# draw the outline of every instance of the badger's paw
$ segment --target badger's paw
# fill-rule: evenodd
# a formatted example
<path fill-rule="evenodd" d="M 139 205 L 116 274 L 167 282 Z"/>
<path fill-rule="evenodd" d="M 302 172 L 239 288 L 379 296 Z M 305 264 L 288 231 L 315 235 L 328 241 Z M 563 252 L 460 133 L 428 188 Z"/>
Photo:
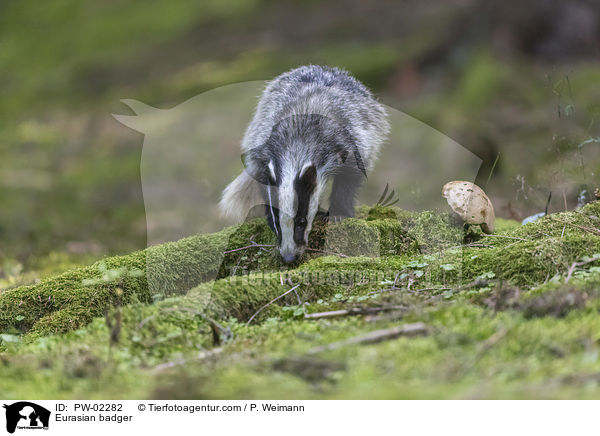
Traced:
<path fill-rule="evenodd" d="M 347 215 L 339 214 L 331 214 L 330 212 L 318 211 L 315 219 L 319 219 L 326 223 L 338 223 L 351 216 Z"/>

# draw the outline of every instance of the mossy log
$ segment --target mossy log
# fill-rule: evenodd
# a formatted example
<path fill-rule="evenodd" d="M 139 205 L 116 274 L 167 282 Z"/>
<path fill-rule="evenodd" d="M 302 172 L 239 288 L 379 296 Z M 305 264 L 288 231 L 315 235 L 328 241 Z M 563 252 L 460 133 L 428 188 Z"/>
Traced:
<path fill-rule="evenodd" d="M 0 293 L 0 332 L 21 331 L 35 337 L 72 330 L 81 327 L 113 306 L 120 306 L 135 302 L 149 303 L 164 296 L 189 294 L 198 297 L 198 307 L 216 317 L 235 317 L 245 321 L 260 307 L 298 283 L 297 293 L 304 295 L 303 301 L 322 298 L 341 292 L 360 294 L 377 290 L 383 281 L 396 280 L 403 272 L 405 280 L 430 285 L 467 283 L 486 273 L 519 285 L 538 284 L 566 271 L 570 264 L 583 256 L 600 252 L 600 206 L 597 201 L 578 211 L 550 215 L 526 226 L 500 225 L 496 235 L 484 235 L 472 230 L 465 236 L 462 227 L 453 225 L 449 215 L 431 212 L 412 213 L 393 208 L 360 208 L 356 218 L 328 226 L 323 223 L 317 224 L 311 236 L 311 244 L 301 264 L 296 267 L 283 267 L 275 251 L 273 236 L 263 220 L 258 219 L 208 235 L 197 235 L 123 256 L 107 258 L 88 267 L 78 269 L 44 280 L 38 284 L 5 290 Z M 314 274 L 336 271 L 324 281 L 315 280 Z M 414 274 L 415 266 L 422 273 Z"/>
<path fill-rule="evenodd" d="M 177 241 L 155 246 L 124 256 L 108 257 L 88 267 L 80 268 L 43 280 L 37 284 L 0 291 L 0 331 L 16 330 L 37 336 L 68 331 L 78 328 L 104 313 L 107 308 L 137 302 L 149 303 L 158 298 L 173 295 L 182 295 L 199 284 L 220 277 L 257 271 L 275 271 L 283 267 L 274 249 L 274 239 L 264 220 L 256 219 L 239 226 L 233 226 L 214 234 L 193 236 Z M 324 247 L 337 251 L 343 257 L 365 252 L 374 257 L 380 253 L 415 252 L 418 248 L 398 221 L 384 220 L 369 221 L 359 220 L 348 220 L 328 227 L 321 223 L 311 235 L 312 247 Z M 323 255 L 324 250 L 316 248 L 306 253 L 305 260 Z"/>

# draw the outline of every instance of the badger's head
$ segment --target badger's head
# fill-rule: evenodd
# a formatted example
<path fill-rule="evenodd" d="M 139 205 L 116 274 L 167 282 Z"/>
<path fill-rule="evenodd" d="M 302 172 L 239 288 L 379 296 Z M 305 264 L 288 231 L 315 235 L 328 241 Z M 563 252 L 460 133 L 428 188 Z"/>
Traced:
<path fill-rule="evenodd" d="M 333 119 L 319 114 L 299 114 L 284 118 L 274 125 L 266 142 L 247 151 L 242 158 L 247 171 L 262 187 L 266 218 L 269 225 L 277 237 L 281 257 L 285 263 L 293 263 L 304 253 L 313 222 L 319 207 L 319 200 L 327 182 L 327 178 L 341 165 L 348 164 L 347 159 L 353 143 L 351 135 Z"/>
<path fill-rule="evenodd" d="M 319 204 L 319 199 L 324 183 L 320 179 L 316 166 L 312 162 L 308 162 L 298 169 L 290 165 L 278 165 L 275 160 L 270 160 L 267 166 L 267 182 L 265 186 L 265 199 L 267 222 L 277 237 L 280 253 L 284 263 L 292 263 L 298 260 L 303 253 L 308 242 L 308 238 Z"/>

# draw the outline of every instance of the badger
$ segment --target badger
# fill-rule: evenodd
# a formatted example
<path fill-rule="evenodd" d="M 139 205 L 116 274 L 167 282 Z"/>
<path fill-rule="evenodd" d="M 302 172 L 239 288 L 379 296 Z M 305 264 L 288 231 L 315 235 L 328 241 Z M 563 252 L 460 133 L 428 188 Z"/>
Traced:
<path fill-rule="evenodd" d="M 296 262 L 304 252 L 314 220 L 318 213 L 325 220 L 338 220 L 353 216 L 356 193 L 367 174 L 373 167 L 380 147 L 390 130 L 386 110 L 363 84 L 342 69 L 321 66 L 309 65 L 294 69 L 279 76 L 268 83 L 259 101 L 253 117 L 246 130 L 241 145 L 244 171 L 224 189 L 219 206 L 223 215 L 241 221 L 247 218 L 249 212 L 256 204 L 263 208 L 269 226 L 276 235 L 281 258 L 286 263 Z M 319 209 L 319 201 L 330 180 L 331 186 L 328 212 Z"/>

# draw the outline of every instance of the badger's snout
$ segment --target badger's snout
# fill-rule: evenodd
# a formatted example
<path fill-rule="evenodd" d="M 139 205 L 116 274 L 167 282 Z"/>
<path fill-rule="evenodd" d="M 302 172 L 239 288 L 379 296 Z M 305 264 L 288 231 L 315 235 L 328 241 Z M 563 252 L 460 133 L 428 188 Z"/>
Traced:
<path fill-rule="evenodd" d="M 297 261 L 299 256 L 295 253 L 289 253 L 283 254 L 282 252 L 281 256 L 284 263 L 289 264 L 293 263 Z"/>
<path fill-rule="evenodd" d="M 279 249 L 281 257 L 284 263 L 289 264 L 295 263 L 301 258 L 303 254 L 305 249 L 304 245 L 298 246 L 292 249 L 284 249 L 281 246 Z"/>

